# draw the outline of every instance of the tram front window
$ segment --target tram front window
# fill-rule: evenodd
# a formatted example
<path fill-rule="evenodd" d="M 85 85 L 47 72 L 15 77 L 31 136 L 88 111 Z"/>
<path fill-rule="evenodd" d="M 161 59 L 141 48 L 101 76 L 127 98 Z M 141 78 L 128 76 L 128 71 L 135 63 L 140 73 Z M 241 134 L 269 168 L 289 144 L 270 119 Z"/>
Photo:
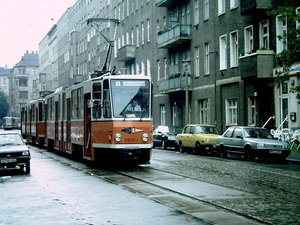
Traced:
<path fill-rule="evenodd" d="M 149 117 L 149 106 L 150 86 L 150 82 L 147 80 L 112 80 L 111 83 L 112 99 L 113 113 L 114 117 L 121 118 L 145 118 Z"/>

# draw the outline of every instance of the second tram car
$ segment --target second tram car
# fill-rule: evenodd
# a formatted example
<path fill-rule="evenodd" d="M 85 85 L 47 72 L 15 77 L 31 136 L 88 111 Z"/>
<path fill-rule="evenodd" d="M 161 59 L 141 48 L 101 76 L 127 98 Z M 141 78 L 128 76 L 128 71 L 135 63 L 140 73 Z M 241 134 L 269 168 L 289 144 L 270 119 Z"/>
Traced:
<path fill-rule="evenodd" d="M 33 101 L 23 107 L 21 112 L 22 124 L 22 136 L 32 143 L 42 145 L 48 148 L 71 154 L 89 161 L 144 164 L 150 161 L 152 142 L 151 95 L 151 77 L 142 75 L 113 75 L 107 73 L 105 74 L 88 80 L 65 89 L 59 88 L 53 93 L 45 96 L 43 99 Z M 132 106 L 133 100 L 137 105 Z"/>

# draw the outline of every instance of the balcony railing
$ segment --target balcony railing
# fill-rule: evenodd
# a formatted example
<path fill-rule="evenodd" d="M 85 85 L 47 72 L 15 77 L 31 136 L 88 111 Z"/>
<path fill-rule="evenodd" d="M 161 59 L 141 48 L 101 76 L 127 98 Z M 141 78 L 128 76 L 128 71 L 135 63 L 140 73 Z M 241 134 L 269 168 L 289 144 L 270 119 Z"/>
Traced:
<path fill-rule="evenodd" d="M 123 47 L 119 49 L 117 59 L 118 61 L 122 61 L 124 62 L 135 58 L 136 57 L 135 53 L 136 47 L 133 45 L 127 45 L 123 46 Z"/>
<path fill-rule="evenodd" d="M 158 83 L 159 92 L 162 93 L 168 93 L 180 91 L 184 91 L 186 89 L 186 78 L 185 76 L 181 76 L 179 77 L 178 77 L 171 79 L 160 80 Z M 187 78 L 188 80 L 188 86 L 187 88 L 190 89 L 191 85 L 191 77 L 188 76 Z"/>
<path fill-rule="evenodd" d="M 157 35 L 157 38 L 158 48 L 170 48 L 191 40 L 191 26 L 189 25 L 177 25 L 177 26 L 170 28 L 167 30 L 159 31 Z"/>
<path fill-rule="evenodd" d="M 169 7 L 175 3 L 177 1 L 175 0 L 156 0 L 156 6 L 161 7 Z"/>
<path fill-rule="evenodd" d="M 258 50 L 254 53 L 243 56 L 240 57 L 240 61 L 241 75 L 243 78 L 247 77 L 268 78 L 272 78 L 272 70 L 273 72 L 275 58 L 274 57 L 274 52 L 270 50 Z"/>
<path fill-rule="evenodd" d="M 258 11 L 263 11 L 272 9 L 272 0 L 242 0 L 241 2 L 240 0 L 241 10 L 241 14 L 246 15 L 253 14 L 257 14 Z"/>

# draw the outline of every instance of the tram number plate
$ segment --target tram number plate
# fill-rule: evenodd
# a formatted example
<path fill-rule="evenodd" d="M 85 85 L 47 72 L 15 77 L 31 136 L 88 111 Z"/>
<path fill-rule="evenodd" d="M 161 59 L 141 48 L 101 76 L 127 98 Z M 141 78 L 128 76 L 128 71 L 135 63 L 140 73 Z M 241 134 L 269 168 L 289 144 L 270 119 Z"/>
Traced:
<path fill-rule="evenodd" d="M 17 159 L 1 159 L 1 163 L 12 163 L 17 162 Z"/>
<path fill-rule="evenodd" d="M 130 142 L 130 143 L 134 142 L 138 142 L 138 139 L 136 138 L 127 138 L 126 137 L 125 142 Z"/>
<path fill-rule="evenodd" d="M 273 154 L 281 154 L 283 152 L 280 150 L 270 150 L 270 153 Z"/>

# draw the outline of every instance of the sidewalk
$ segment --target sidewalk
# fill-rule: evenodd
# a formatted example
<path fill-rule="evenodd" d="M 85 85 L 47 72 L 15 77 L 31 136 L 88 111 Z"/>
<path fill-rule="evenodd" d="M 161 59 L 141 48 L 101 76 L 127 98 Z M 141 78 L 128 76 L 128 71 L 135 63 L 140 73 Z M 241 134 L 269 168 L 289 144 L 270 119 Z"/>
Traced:
<path fill-rule="evenodd" d="M 297 150 L 291 152 L 291 154 L 287 157 L 287 161 L 289 161 L 293 163 L 300 163 L 300 151 L 295 151 Z"/>

